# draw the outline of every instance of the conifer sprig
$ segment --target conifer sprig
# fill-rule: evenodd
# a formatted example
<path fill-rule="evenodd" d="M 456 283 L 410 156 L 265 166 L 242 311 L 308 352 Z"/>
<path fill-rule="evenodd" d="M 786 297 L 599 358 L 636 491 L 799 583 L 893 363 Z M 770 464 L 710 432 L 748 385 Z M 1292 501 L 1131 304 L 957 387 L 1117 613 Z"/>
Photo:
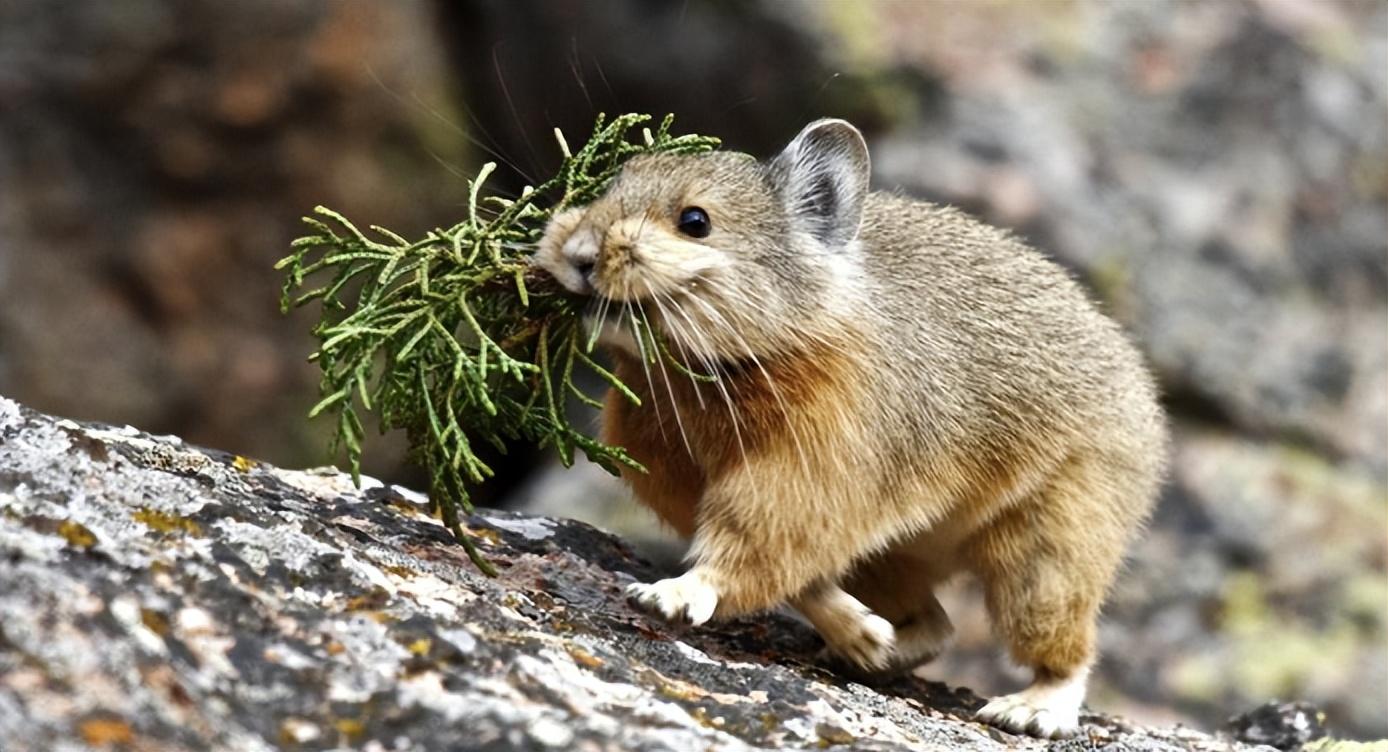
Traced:
<path fill-rule="evenodd" d="M 359 482 L 365 412 L 377 413 L 380 430 L 405 429 L 413 458 L 429 471 L 431 506 L 483 572 L 495 574 L 461 526 L 461 514 L 473 511 L 467 487 L 491 476 L 493 471 L 474 451 L 480 441 L 504 451 L 506 441 L 518 439 L 554 447 L 567 467 L 578 449 L 607 470 L 641 466 L 620 448 L 606 445 L 569 424 L 564 403 L 569 395 L 596 405 L 574 382 L 575 369 L 587 368 L 633 400 L 632 392 L 590 358 L 591 341 L 580 332 L 583 305 L 533 269 L 529 259 L 551 215 L 565 207 L 586 204 L 600 195 L 628 157 L 645 152 L 700 153 L 717 148 L 718 139 L 694 135 L 673 136 L 668 115 L 652 133 L 647 115 L 627 114 L 608 120 L 600 115 L 586 144 L 572 153 L 559 130 L 555 133 L 563 159 L 557 174 L 513 200 L 483 193 L 484 183 L 497 166 L 488 162 L 470 182 L 467 216 L 462 222 L 411 241 L 376 225 L 366 234 L 340 214 L 321 206 L 305 219 L 312 233 L 293 242 L 292 253 L 275 266 L 286 272 L 281 304 L 284 311 L 319 301 L 322 320 L 312 329 L 320 344 L 310 358 L 321 367 L 320 397 L 309 416 L 328 415 L 335 420 L 333 451 L 345 451 L 354 478 Z M 325 280 L 323 286 L 303 290 L 309 278 Z"/>

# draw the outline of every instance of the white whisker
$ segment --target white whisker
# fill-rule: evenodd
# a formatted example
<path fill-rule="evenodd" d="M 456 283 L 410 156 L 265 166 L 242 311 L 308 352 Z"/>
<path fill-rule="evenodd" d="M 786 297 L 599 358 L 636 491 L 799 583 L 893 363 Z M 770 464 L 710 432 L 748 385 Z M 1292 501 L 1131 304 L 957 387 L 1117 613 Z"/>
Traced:
<path fill-rule="evenodd" d="M 745 445 L 742 437 L 741 422 L 736 406 L 725 385 L 724 374 L 715 361 L 716 356 L 706 336 L 684 309 L 669 293 L 664 296 L 674 310 L 688 323 L 690 330 L 698 339 L 705 351 L 700 351 L 698 345 L 692 346 L 705 371 L 713 377 L 713 383 L 720 394 L 727 409 L 741 457 L 745 464 L 747 456 Z M 736 384 L 731 385 L 736 391 Z"/>
<path fill-rule="evenodd" d="M 651 300 L 655 305 L 660 315 L 660 320 L 671 332 L 666 342 L 672 342 L 679 351 L 682 361 L 681 365 L 689 372 L 686 376 L 690 381 L 695 393 L 696 399 L 701 410 L 706 408 L 702 392 L 690 366 L 688 354 L 682 341 L 683 337 L 681 332 L 676 323 L 670 316 L 660 299 L 659 295 L 652 291 Z M 667 351 L 667 357 L 674 357 L 674 354 Z"/>
<path fill-rule="evenodd" d="M 628 323 L 634 333 L 643 370 L 648 387 L 648 392 L 652 406 L 656 414 L 656 422 L 663 441 L 668 441 L 665 430 L 665 423 L 659 407 L 658 395 L 654 385 L 645 346 L 644 339 L 641 335 L 637 320 L 628 296 L 624 296 L 623 306 L 627 315 Z"/>
<path fill-rule="evenodd" d="M 774 380 L 745 339 L 719 311 L 706 301 L 697 296 L 689 295 L 688 298 L 702 305 L 711 316 L 738 342 L 748 358 L 763 376 L 783 416 L 788 431 L 794 443 L 806 476 L 810 475 L 811 465 L 788 406 Z"/>
<path fill-rule="evenodd" d="M 662 375 L 666 389 L 671 401 L 671 407 L 675 417 L 676 424 L 687 452 L 692 459 L 695 455 L 692 450 L 679 408 L 677 399 L 665 365 L 664 359 L 660 357 L 657 345 L 656 361 Z M 643 308 L 638 307 L 647 330 L 652 332 L 652 339 L 654 344 L 654 333 Z"/>

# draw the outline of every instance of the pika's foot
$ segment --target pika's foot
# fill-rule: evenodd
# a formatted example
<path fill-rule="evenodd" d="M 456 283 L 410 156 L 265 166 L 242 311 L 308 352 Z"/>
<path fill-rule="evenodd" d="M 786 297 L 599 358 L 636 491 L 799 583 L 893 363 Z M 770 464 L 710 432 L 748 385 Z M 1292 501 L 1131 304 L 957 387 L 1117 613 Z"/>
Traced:
<path fill-rule="evenodd" d="M 702 625 L 712 617 L 719 600 L 718 592 L 695 571 L 691 571 L 679 577 L 661 580 L 652 584 L 634 583 L 625 588 L 627 599 L 635 607 L 671 622 L 695 626 Z"/>
<path fill-rule="evenodd" d="M 994 699 L 975 714 L 975 719 L 1017 734 L 1028 734 L 1042 738 L 1057 739 L 1073 737 L 1079 730 L 1078 715 L 1085 691 L 1087 671 L 1081 671 L 1066 679 L 1040 679 L 1020 692 Z"/>
<path fill-rule="evenodd" d="M 875 640 L 871 637 L 855 640 L 845 637 L 837 638 L 848 644 L 865 641 L 876 642 L 872 651 L 852 651 L 831 639 L 828 632 L 824 632 L 830 656 L 846 665 L 842 666 L 866 681 L 882 680 L 906 674 L 937 657 L 947 646 L 953 634 L 953 628 L 941 610 L 937 618 L 918 616 L 901 625 L 893 626 L 864 607 L 853 623 L 856 632 L 873 631 L 877 636 Z M 854 634 L 846 628 L 840 628 L 838 635 Z"/>
<path fill-rule="evenodd" d="M 841 625 L 833 634 L 832 641 L 826 640 L 831 655 L 850 664 L 856 669 L 873 676 L 883 671 L 891 664 L 896 648 L 896 631 L 890 622 L 866 610 L 851 622 Z"/>
<path fill-rule="evenodd" d="M 792 601 L 792 605 L 809 620 L 825 641 L 827 651 L 832 663 L 842 663 L 849 673 L 875 674 L 887 666 L 895 652 L 896 633 L 891 623 L 872 612 L 869 608 L 835 584 L 819 583 L 802 593 Z"/>

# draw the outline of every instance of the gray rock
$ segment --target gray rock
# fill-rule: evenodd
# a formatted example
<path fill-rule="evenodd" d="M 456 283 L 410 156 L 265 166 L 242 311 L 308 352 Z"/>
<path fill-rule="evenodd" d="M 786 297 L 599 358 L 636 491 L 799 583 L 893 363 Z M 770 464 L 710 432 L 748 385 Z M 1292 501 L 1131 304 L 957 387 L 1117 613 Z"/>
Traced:
<path fill-rule="evenodd" d="M 83 749 L 554 749 L 725 750 L 843 746 L 864 750 L 1041 749 L 1044 742 L 1011 736 L 967 720 L 982 701 L 969 691 L 907 678 L 870 687 L 841 679 L 815 663 L 819 642 L 808 628 L 780 613 L 683 632 L 652 622 L 623 604 L 622 586 L 657 574 L 621 541 L 577 522 L 486 511 L 466 521 L 503 574 L 493 581 L 477 573 L 412 491 L 368 481 L 360 490 L 336 470 L 289 471 L 137 431 L 49 418 L 0 397 L 0 653 L 0 736 L 9 751 Z M 1256 749 L 1188 729 L 1148 729 L 1089 714 L 1083 739 L 1052 745 L 1056 749 L 1155 750 Z"/>
<path fill-rule="evenodd" d="M 1227 725 L 1235 738 L 1249 743 L 1269 745 L 1281 750 L 1296 749 L 1309 742 L 1326 736 L 1323 713 L 1306 703 L 1281 703 L 1273 701 L 1231 719 Z"/>

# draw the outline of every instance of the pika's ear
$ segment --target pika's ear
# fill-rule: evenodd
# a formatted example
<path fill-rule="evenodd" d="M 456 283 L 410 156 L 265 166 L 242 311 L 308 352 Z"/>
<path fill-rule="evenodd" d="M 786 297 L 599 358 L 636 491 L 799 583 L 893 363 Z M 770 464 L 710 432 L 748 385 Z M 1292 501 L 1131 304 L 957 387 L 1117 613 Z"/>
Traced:
<path fill-rule="evenodd" d="M 794 226 L 807 232 L 829 247 L 841 247 L 857 236 L 869 183 L 870 163 L 866 142 L 856 127 L 842 119 L 821 119 L 807 125 L 796 137 L 770 164 L 772 179 L 782 189 L 788 213 Z"/>

